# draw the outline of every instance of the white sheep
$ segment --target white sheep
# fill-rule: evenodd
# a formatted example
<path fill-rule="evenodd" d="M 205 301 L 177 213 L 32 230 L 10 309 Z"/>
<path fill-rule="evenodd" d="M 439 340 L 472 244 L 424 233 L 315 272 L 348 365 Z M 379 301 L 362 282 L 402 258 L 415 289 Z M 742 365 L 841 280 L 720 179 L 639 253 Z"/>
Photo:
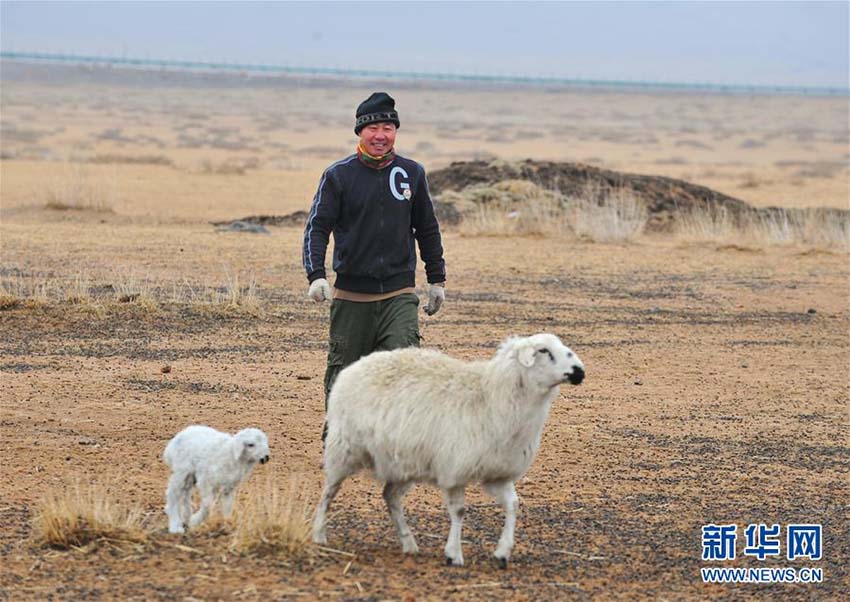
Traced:
<path fill-rule="evenodd" d="M 448 565 L 462 565 L 461 533 L 465 485 L 479 481 L 506 511 L 506 519 L 495 555 L 504 569 L 512 551 L 518 500 L 514 484 L 528 469 L 539 447 L 541 431 L 562 383 L 580 384 L 585 375 L 582 361 L 553 334 L 537 334 L 529 338 L 508 338 L 490 361 L 466 363 L 435 351 L 410 348 L 370 354 L 344 369 L 339 375 L 329 396 L 327 417 L 328 429 L 324 458 L 325 485 L 313 522 L 313 542 L 326 544 L 326 513 L 343 480 L 361 469 L 369 469 L 384 485 L 383 496 L 405 553 L 418 553 L 418 546 L 406 522 L 401 499 L 414 483 L 423 482 L 441 487 L 452 522 L 445 550 Z"/>
<path fill-rule="evenodd" d="M 265 464 L 269 458 L 269 449 L 267 437 L 260 429 L 247 428 L 234 435 L 221 432 L 207 426 L 193 425 L 184 429 L 172 438 L 164 450 L 163 459 L 172 471 L 167 485 L 165 510 L 169 520 L 169 533 L 183 533 L 185 528 L 194 527 L 206 519 L 213 504 L 220 496 L 223 516 L 230 516 L 236 489 L 257 463 Z M 201 507 L 192 514 L 191 493 L 194 486 L 198 487 L 201 497 Z"/>

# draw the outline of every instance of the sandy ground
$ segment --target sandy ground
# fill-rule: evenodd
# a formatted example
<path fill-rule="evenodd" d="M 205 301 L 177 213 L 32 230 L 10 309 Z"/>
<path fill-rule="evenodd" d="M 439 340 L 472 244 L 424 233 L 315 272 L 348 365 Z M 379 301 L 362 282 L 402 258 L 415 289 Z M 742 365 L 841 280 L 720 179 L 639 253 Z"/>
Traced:
<path fill-rule="evenodd" d="M 403 558 L 380 499 L 380 486 L 364 475 L 345 483 L 328 529 L 332 552 L 301 561 L 231 554 L 225 529 L 170 537 L 161 508 L 167 471 L 159 456 L 167 440 L 187 423 L 208 423 L 226 431 L 256 424 L 269 434 L 273 459 L 248 479 L 246 492 L 272 479 L 283 488 L 294 475 L 307 498 L 318 494 L 327 308 L 307 301 L 300 265 L 300 228 L 273 228 L 269 236 L 216 233 L 207 221 L 306 209 L 322 167 L 354 146 L 349 114 L 368 88 L 303 83 L 277 87 L 169 82 L 149 87 L 122 77 L 17 75 L 2 86 L 3 150 L 0 277 L 5 281 L 44 281 L 68 288 L 83 273 L 97 289 L 134 275 L 153 283 L 159 305 L 58 302 L 0 311 L 0 441 L 0 600 L 394 599 L 842 599 L 850 592 L 848 359 L 848 266 L 846 253 L 792 246 L 723 246 L 650 238 L 624 245 L 582 243 L 554 238 L 443 236 L 449 273 L 448 300 L 440 314 L 420 319 L 424 344 L 463 358 L 487 358 L 506 335 L 554 331 L 584 359 L 588 377 L 581 386 L 564 388 L 548 420 L 538 458 L 518 486 L 521 508 L 512 567 L 502 572 L 489 559 L 501 529 L 501 511 L 476 488 L 470 488 L 464 534 L 467 567 L 446 568 L 441 557 L 449 523 L 436 490 L 419 486 L 406 497 L 408 516 L 423 552 L 416 558 Z M 600 166 L 690 179 L 759 205 L 847 207 L 847 99 L 419 89 L 394 89 L 403 121 L 398 145 L 431 168 L 476 156 L 593 161 Z M 34 544 L 30 522 L 39 499 L 76 481 L 105 484 L 123 500 L 144 509 L 155 543 L 139 550 L 104 545 L 94 552 L 45 550 Z M 700 527 L 710 522 L 739 524 L 739 560 L 718 566 L 822 567 L 823 584 L 703 586 Z M 741 558 L 744 526 L 761 523 L 822 523 L 825 558 L 817 562 Z M 168 287 L 220 287 L 227 272 L 257 279 L 260 315 L 169 301 Z M 46 210 L 49 193 L 82 182 L 108 197 L 110 212 Z M 75 166 L 67 161 L 107 154 L 164 157 L 171 165 L 119 164 Z M 244 174 L 220 173 L 222 165 L 242 166 Z"/>

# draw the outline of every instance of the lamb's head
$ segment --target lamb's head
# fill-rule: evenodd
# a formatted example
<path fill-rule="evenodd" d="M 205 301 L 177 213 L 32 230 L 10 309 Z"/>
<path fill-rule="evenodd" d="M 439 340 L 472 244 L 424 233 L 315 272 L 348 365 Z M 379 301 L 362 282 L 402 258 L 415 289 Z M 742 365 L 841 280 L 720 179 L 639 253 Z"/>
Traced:
<path fill-rule="evenodd" d="M 257 462 L 264 464 L 269 460 L 269 450 L 268 439 L 264 432 L 256 428 L 247 428 L 239 432 L 234 436 L 233 441 L 234 453 L 237 461 L 253 464 Z"/>
<path fill-rule="evenodd" d="M 575 353 L 561 342 L 559 338 L 551 334 L 543 333 L 524 338 L 509 339 L 502 349 L 512 355 L 524 370 L 526 377 L 544 387 L 549 388 L 568 382 L 574 385 L 580 384 L 585 377 L 584 365 Z"/>

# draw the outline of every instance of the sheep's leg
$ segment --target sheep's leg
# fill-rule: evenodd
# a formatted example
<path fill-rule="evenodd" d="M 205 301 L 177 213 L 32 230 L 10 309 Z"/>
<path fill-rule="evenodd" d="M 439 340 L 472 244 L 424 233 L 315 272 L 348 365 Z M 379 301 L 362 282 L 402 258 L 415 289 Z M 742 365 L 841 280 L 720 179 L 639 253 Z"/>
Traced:
<path fill-rule="evenodd" d="M 324 546 L 328 542 L 325 531 L 327 520 L 327 512 L 331 503 L 338 492 L 342 483 L 348 474 L 344 472 L 340 472 L 333 474 L 328 470 L 325 484 L 321 498 L 316 510 L 313 523 L 313 542 Z"/>
<path fill-rule="evenodd" d="M 390 482 L 385 484 L 383 491 L 383 496 L 388 508 L 389 514 L 395 525 L 398 534 L 401 541 L 404 553 L 414 554 L 419 552 L 418 546 L 406 521 L 404 514 L 402 502 L 403 497 L 413 484 L 411 483 L 394 483 Z"/>
<path fill-rule="evenodd" d="M 506 568 L 514 543 L 514 536 L 518 503 L 518 499 L 513 482 L 507 481 L 499 481 L 484 484 L 485 489 L 492 495 L 505 511 L 506 515 L 504 527 L 494 555 L 500 564 L 501 568 Z"/>
<path fill-rule="evenodd" d="M 184 508 L 189 500 L 191 489 L 191 480 L 187 475 L 178 473 L 173 473 L 169 479 L 166 492 L 166 502 L 165 511 L 169 520 L 169 533 L 183 533 L 185 529 L 185 525 L 188 521 L 188 517 L 184 515 Z"/>
<path fill-rule="evenodd" d="M 338 492 L 344 480 L 349 476 L 357 471 L 357 467 L 351 463 L 351 457 L 348 446 L 340 438 L 332 433 L 330 439 L 326 441 L 326 445 L 324 453 L 325 483 L 321 498 L 315 512 L 312 529 L 314 543 L 322 545 L 328 543 L 325 531 L 327 520 L 327 513 L 334 498 Z"/>
<path fill-rule="evenodd" d="M 464 508 L 464 487 L 460 486 L 445 490 L 444 491 L 445 502 L 449 512 L 451 521 L 451 525 L 449 534 L 445 549 L 446 560 L 448 565 L 452 566 L 463 566 L 464 562 L 461 543 L 461 536 L 462 522 L 465 511 Z"/>
<path fill-rule="evenodd" d="M 211 508 L 215 501 L 215 491 L 210 485 L 202 481 L 198 483 L 198 487 L 201 494 L 201 507 L 190 517 L 189 524 L 189 528 L 194 528 L 206 519 L 210 512 Z"/>

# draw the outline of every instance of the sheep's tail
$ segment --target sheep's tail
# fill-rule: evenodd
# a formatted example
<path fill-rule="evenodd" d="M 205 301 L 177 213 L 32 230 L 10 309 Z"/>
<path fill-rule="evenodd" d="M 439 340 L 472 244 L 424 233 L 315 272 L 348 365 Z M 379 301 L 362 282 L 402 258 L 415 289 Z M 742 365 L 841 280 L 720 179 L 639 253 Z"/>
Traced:
<path fill-rule="evenodd" d="M 329 424 L 328 432 L 325 442 L 323 465 L 326 475 L 329 479 L 334 480 L 347 476 L 365 468 L 370 468 L 374 465 L 367 451 L 355 441 L 353 442 L 340 424 L 332 419 Z"/>
<path fill-rule="evenodd" d="M 340 448 L 344 445 L 344 435 L 339 423 L 339 418 L 328 416 L 326 427 L 327 429 L 325 441 L 325 451 Z"/>

